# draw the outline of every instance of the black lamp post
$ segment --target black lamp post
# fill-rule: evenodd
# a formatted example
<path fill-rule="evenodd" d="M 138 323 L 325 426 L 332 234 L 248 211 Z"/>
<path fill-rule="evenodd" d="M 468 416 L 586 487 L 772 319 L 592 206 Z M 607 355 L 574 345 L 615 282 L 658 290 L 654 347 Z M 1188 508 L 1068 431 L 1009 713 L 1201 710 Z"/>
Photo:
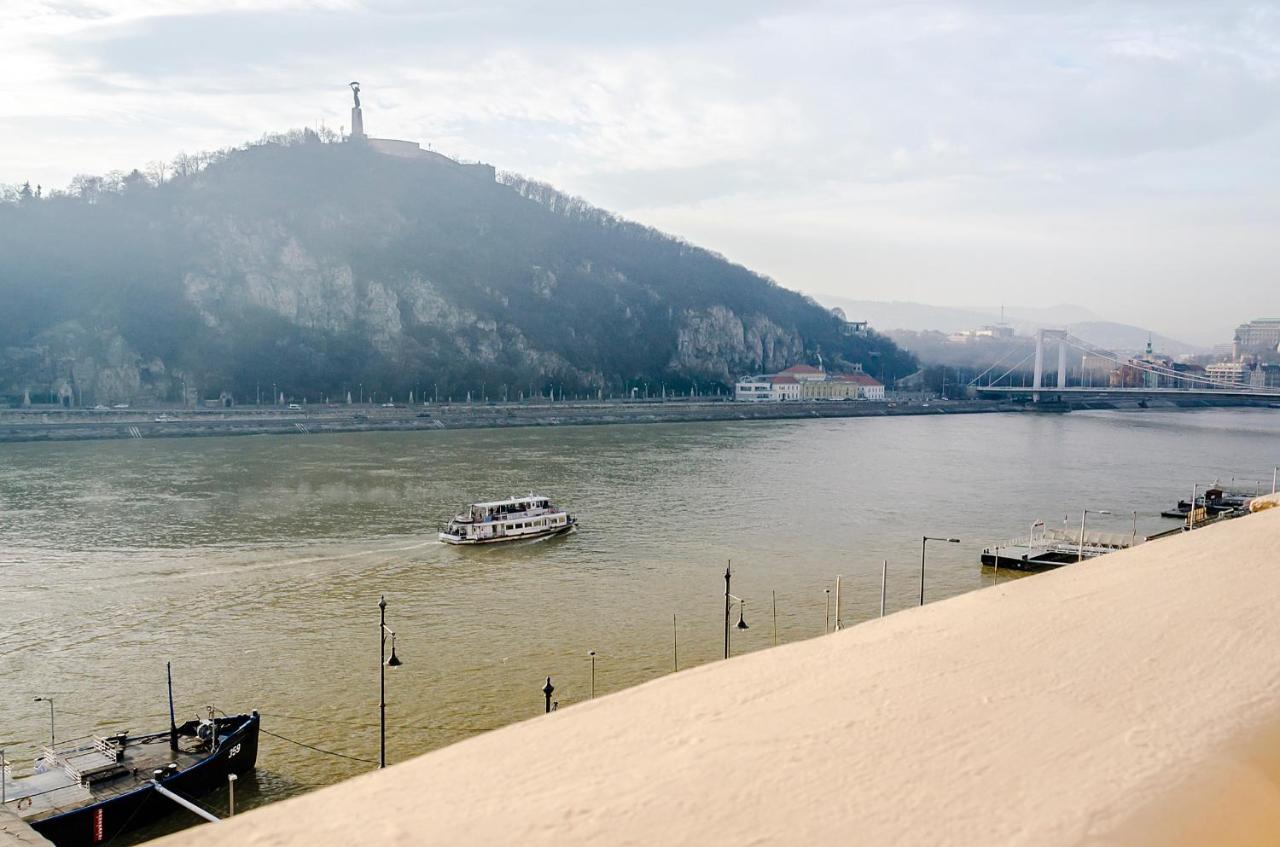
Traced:
<path fill-rule="evenodd" d="M 385 596 L 381 596 L 379 604 L 380 614 L 380 715 L 380 745 L 379 768 L 386 768 L 386 754 L 385 745 L 386 733 L 385 710 L 385 667 L 399 667 L 403 663 L 397 657 L 395 645 L 395 632 L 385 625 L 385 613 L 386 605 Z M 386 658 L 386 641 L 389 633 L 392 642 L 390 658 Z"/>
<path fill-rule="evenodd" d="M 920 582 L 919 606 L 923 606 L 925 593 L 925 560 L 927 541 L 939 541 L 949 543 L 959 543 L 961 539 L 955 538 L 949 538 L 922 536 L 922 543 L 921 569 Z"/>
<path fill-rule="evenodd" d="M 546 683 L 542 689 L 545 699 L 545 713 L 550 713 L 552 703 L 551 698 L 554 691 L 554 687 L 552 684 L 549 675 L 546 679 Z"/>
<path fill-rule="evenodd" d="M 726 582 L 725 593 L 724 640 L 724 658 L 729 658 L 731 645 L 731 635 L 730 618 L 732 603 L 736 601 L 739 605 L 740 616 L 735 628 L 744 630 L 749 628 L 744 619 L 745 601 L 730 591 L 731 583 L 731 559 L 727 565 L 724 577 Z"/>

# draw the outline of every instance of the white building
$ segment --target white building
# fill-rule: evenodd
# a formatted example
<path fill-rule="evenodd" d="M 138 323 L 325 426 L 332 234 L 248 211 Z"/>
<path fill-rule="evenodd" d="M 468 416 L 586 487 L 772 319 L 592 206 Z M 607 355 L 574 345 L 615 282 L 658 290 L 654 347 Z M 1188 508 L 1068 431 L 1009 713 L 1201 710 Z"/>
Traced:
<path fill-rule="evenodd" d="M 1222 382 L 1239 385 L 1249 384 L 1251 368 L 1244 362 L 1221 362 L 1207 365 L 1205 369 L 1206 375 L 1210 379 Z"/>
<path fill-rule="evenodd" d="M 749 402 L 773 401 L 776 399 L 773 392 L 773 387 L 769 376 L 753 376 L 743 378 L 735 383 L 735 400 Z"/>
<path fill-rule="evenodd" d="M 884 385 L 859 369 L 848 374 L 829 374 L 823 370 L 806 365 L 797 365 L 775 374 L 744 377 L 735 383 L 735 400 L 747 402 L 782 402 L 800 400 L 885 400 Z"/>

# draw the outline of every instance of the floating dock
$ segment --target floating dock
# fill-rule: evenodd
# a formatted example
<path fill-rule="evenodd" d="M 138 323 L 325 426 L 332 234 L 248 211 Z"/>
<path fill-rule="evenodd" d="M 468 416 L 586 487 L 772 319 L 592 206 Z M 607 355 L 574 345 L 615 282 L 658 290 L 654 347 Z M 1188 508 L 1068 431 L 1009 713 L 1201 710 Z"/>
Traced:
<path fill-rule="evenodd" d="M 1139 538 L 1133 534 L 1093 531 L 1086 532 L 1082 541 L 1080 535 L 1067 530 L 1048 529 L 1037 535 L 1012 539 L 986 547 L 979 557 L 983 566 L 1021 570 L 1041 570 L 1055 568 L 1131 547 L 1150 538 Z"/>

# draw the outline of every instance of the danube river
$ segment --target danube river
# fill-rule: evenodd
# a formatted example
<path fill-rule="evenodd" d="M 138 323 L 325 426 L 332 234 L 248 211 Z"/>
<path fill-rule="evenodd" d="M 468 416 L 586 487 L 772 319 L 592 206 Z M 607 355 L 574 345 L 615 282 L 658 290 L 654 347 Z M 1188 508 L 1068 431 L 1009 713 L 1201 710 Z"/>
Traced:
<path fill-rule="evenodd" d="M 921 534 L 957 536 L 961 544 L 930 544 L 927 595 L 931 601 L 1019 577 L 979 569 L 977 555 L 986 543 L 1025 533 L 1032 520 L 1077 526 L 1083 507 L 1115 513 L 1090 519 L 1090 527 L 1127 532 L 1136 509 L 1141 533 L 1171 526 L 1155 514 L 1214 479 L 1268 490 L 1280 452 L 1280 411 L 1249 409 L 952 416 L 129 441 L 0 445 L 0 746 L 21 761 L 49 737 L 48 709 L 33 697 L 53 697 L 59 738 L 101 730 L 157 731 L 166 728 L 164 662 L 172 660 L 180 721 L 211 705 L 228 712 L 261 710 L 264 730 L 354 758 L 339 758 L 264 735 L 257 777 L 241 781 L 240 807 L 270 801 L 361 773 L 378 754 L 378 597 L 385 593 L 403 667 L 388 671 L 388 756 L 393 762 L 543 711 L 543 679 L 551 675 L 562 708 L 590 697 L 592 649 L 597 697 L 672 671 L 676 645 L 681 668 L 716 659 L 723 649 L 723 572 L 730 558 L 749 629 L 734 632 L 734 652 L 764 649 L 774 638 L 773 597 L 779 642 L 818 636 L 825 628 L 827 590 L 841 574 L 845 626 L 878 614 L 881 559 L 889 560 L 888 604 L 891 612 L 918 602 Z M 436 526 L 469 501 L 532 491 L 547 493 L 578 516 L 583 529 L 568 537 L 504 548 L 456 549 L 435 541 Z"/>

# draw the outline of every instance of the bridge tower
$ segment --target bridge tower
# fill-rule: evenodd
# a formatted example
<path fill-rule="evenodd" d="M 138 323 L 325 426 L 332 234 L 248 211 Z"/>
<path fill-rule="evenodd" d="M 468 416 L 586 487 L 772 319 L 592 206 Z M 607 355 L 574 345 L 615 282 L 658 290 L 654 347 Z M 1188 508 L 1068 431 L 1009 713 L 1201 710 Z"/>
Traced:
<path fill-rule="evenodd" d="M 1066 388 L 1067 376 L 1067 362 L 1066 358 L 1067 346 L 1067 333 L 1062 330 L 1053 330 L 1041 329 L 1037 331 L 1034 366 L 1033 383 L 1033 402 L 1040 402 L 1040 389 L 1043 388 L 1045 340 L 1049 338 L 1057 340 L 1058 354 L 1057 381 L 1057 387 L 1061 389 Z"/>

